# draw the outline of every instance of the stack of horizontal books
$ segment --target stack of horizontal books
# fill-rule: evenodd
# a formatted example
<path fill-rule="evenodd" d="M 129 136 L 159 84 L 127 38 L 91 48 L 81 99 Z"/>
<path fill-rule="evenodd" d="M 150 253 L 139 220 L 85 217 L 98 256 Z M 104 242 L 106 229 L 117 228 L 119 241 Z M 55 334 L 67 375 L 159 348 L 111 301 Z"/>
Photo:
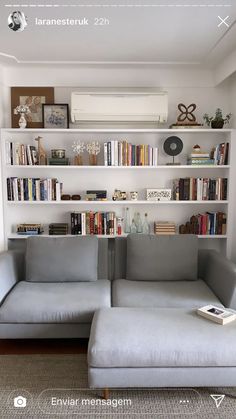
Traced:
<path fill-rule="evenodd" d="M 49 158 L 48 160 L 48 164 L 51 165 L 60 166 L 64 166 L 69 165 L 69 158 L 65 158 L 67 157 L 63 158 Z"/>
<path fill-rule="evenodd" d="M 210 153 L 204 153 L 198 152 L 200 153 L 195 152 L 197 153 L 191 153 L 188 160 L 188 164 L 191 165 L 212 165 L 216 164 L 214 159 L 210 157 Z"/>
<path fill-rule="evenodd" d="M 159 235 L 172 235 L 176 234 L 176 228 L 175 223 L 171 222 L 168 222 L 161 221 L 157 222 L 154 222 L 154 234 Z"/>
<path fill-rule="evenodd" d="M 40 224 L 18 224 L 17 227 L 17 234 L 22 235 L 39 235 L 43 233 L 43 226 Z"/>
<path fill-rule="evenodd" d="M 69 231 L 69 227 L 67 223 L 52 223 L 50 224 L 49 225 L 49 235 L 67 235 Z"/>
<path fill-rule="evenodd" d="M 107 200 L 107 191 L 105 190 L 88 190 L 86 191 L 85 200 L 92 201 L 97 201 L 102 200 L 100 201 Z"/>

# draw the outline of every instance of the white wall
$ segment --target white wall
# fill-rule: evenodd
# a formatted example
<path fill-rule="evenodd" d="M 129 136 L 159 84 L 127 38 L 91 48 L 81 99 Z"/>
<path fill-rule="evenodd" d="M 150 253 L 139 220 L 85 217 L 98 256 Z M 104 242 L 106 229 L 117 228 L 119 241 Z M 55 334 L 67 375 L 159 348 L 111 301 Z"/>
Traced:
<path fill-rule="evenodd" d="M 1 159 L 1 155 L 0 158 L 0 251 L 3 250 L 4 246 L 4 242 L 3 225 L 3 205 L 2 186 L 2 174 Z M 0 127 L 4 127 L 4 109 L 3 92 L 4 88 L 3 75 L 3 70 L 1 66 L 0 69 Z"/>
<path fill-rule="evenodd" d="M 232 114 L 233 112 L 232 124 L 235 129 L 236 127 L 236 73 L 234 73 L 230 79 L 230 107 Z"/>
<path fill-rule="evenodd" d="M 91 88 L 113 88 L 154 88 L 167 90 L 169 94 L 169 119 L 168 124 L 175 122 L 177 114 L 177 104 L 182 102 L 187 105 L 191 103 L 196 103 L 198 107 L 196 114 L 200 121 L 204 112 L 213 113 L 217 107 L 221 107 L 225 113 L 231 110 L 230 93 L 231 85 L 228 80 L 216 88 L 214 78 L 210 70 L 205 70 L 197 67 L 187 66 L 183 68 L 178 66 L 174 67 L 138 66 L 83 66 L 79 67 L 73 66 L 19 66 L 17 65 L 5 67 L 1 77 L 4 81 L 2 96 L 4 101 L 4 125 L 7 127 L 11 125 L 10 110 L 10 86 L 55 86 L 55 101 L 59 103 L 70 103 L 70 94 L 72 90 Z M 1 248 L 1 233 L 2 229 L 1 206 L 0 207 L 0 250 Z"/>
<path fill-rule="evenodd" d="M 213 112 L 217 107 L 221 107 L 225 112 L 229 111 L 228 88 L 228 83 L 226 82 L 219 87 L 215 87 L 214 78 L 211 71 L 194 66 L 187 66 L 183 67 L 177 66 L 172 67 L 156 66 L 83 66 L 77 67 L 72 65 L 70 66 L 18 66 L 8 66 L 5 70 L 5 81 L 7 86 L 55 86 L 55 102 L 61 102 L 70 103 L 70 95 L 71 91 L 80 88 L 92 87 L 97 88 L 109 87 L 124 88 L 154 88 L 167 90 L 169 94 L 169 124 L 176 120 L 177 112 L 177 104 L 181 102 L 186 104 L 197 103 L 197 110 L 196 114 L 200 121 L 204 112 Z M 9 88 L 5 98 L 6 109 L 10 110 L 10 89 Z M 10 112 L 8 111 L 6 117 L 8 126 L 10 126 Z"/>
<path fill-rule="evenodd" d="M 231 111 L 233 114 L 232 126 L 236 129 L 236 73 L 234 73 L 230 80 L 230 107 Z M 233 243 L 234 243 L 233 247 L 233 251 L 232 258 L 235 263 L 236 261 L 236 214 L 234 215 L 233 234 Z M 236 191 L 234 191 L 234 198 L 236 202 Z M 235 171 L 236 173 L 236 168 Z"/>

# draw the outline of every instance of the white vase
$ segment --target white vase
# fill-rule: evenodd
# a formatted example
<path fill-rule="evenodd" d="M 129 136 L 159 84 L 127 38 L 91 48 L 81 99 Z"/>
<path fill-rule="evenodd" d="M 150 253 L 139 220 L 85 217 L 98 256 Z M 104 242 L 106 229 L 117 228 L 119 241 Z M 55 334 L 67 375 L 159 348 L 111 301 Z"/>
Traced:
<path fill-rule="evenodd" d="M 25 114 L 23 113 L 22 112 L 19 120 L 19 125 L 20 129 L 22 129 L 26 128 L 27 124 L 26 117 L 25 119 Z"/>

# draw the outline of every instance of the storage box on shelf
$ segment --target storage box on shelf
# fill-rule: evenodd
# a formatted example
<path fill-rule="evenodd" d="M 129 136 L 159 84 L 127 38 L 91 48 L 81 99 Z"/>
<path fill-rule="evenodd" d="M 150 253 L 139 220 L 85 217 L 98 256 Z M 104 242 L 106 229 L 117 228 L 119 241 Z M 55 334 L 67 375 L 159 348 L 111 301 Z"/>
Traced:
<path fill-rule="evenodd" d="M 227 235 L 202 235 L 201 238 L 216 240 L 200 240 L 203 247 L 213 247 L 226 253 L 230 256 L 232 244 L 232 230 L 234 207 L 232 182 L 236 175 L 234 167 L 230 164 L 236 153 L 236 139 L 234 130 L 186 129 L 176 131 L 176 135 L 180 136 L 184 144 L 183 152 L 179 157 L 180 166 L 166 166 L 169 159 L 162 151 L 164 141 L 169 135 L 174 135 L 175 131 L 167 129 L 72 129 L 65 130 L 29 129 L 24 130 L 14 129 L 1 129 L 2 170 L 3 183 L 5 239 L 7 248 L 8 239 L 12 240 L 17 237 L 15 233 L 15 225 L 22 223 L 39 223 L 46 225 L 53 223 L 70 223 L 70 213 L 88 211 L 116 212 L 117 216 L 124 217 L 124 210 L 127 206 L 131 208 L 131 213 L 139 210 L 142 216 L 147 212 L 150 223 L 154 226 L 154 221 L 173 221 L 178 226 L 185 223 L 193 214 L 209 212 L 221 212 L 226 213 L 228 226 Z M 176 178 L 228 179 L 228 190 L 227 199 L 211 200 L 162 201 L 158 202 L 147 201 L 145 194 L 147 188 L 172 188 L 173 182 Z M 13 178 L 59 179 L 63 185 L 63 192 L 68 194 L 81 193 L 82 201 L 8 201 L 6 179 Z M 67 166 L 7 165 L 6 142 L 19 143 L 25 145 L 35 145 L 34 139 L 40 135 L 43 139 L 43 145 L 49 157 L 52 148 L 64 148 L 71 164 Z M 149 159 L 141 162 L 150 164 L 150 156 L 154 165 L 153 155 L 150 149 L 159 149 L 157 165 L 153 166 L 146 165 L 138 166 L 104 166 L 104 160 L 103 145 L 109 141 L 120 142 L 126 141 L 136 147 L 140 145 L 149 145 L 149 148 L 143 148 L 143 157 L 150 155 Z M 229 142 L 229 159 L 226 165 L 187 165 L 187 159 L 196 142 L 208 151 L 224 142 Z M 75 140 L 83 141 L 86 145 L 92 139 L 101 143 L 101 152 L 98 156 L 98 166 L 90 166 L 88 156 L 83 159 L 84 166 L 75 166 L 72 145 Z M 108 192 L 108 201 L 85 201 L 83 197 L 86 190 L 105 188 Z M 115 188 L 126 191 L 138 191 L 138 201 L 111 201 Z"/>

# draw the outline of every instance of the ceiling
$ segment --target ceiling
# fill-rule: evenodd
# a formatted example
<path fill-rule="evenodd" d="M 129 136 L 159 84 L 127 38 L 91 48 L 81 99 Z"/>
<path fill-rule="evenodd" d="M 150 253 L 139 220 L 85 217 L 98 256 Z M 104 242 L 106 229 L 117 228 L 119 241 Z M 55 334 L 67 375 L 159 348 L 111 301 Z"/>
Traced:
<path fill-rule="evenodd" d="M 4 3 L 10 5 L 12 2 L 2 2 L 0 9 L 1 22 L 0 29 L 0 59 L 26 63 L 84 62 L 101 63 L 122 63 L 197 64 L 214 65 L 222 60 L 236 48 L 236 0 L 228 0 L 201 1 L 197 0 L 168 1 L 144 0 L 100 0 L 68 1 L 33 0 L 18 2 L 23 5 L 19 7 L 6 7 Z M 7 17 L 15 10 L 22 10 L 27 17 L 28 24 L 23 32 L 14 32 L 8 28 Z M 84 23 L 87 19 L 89 24 L 72 26 L 36 25 L 36 17 L 40 23 L 40 19 L 79 19 Z M 95 18 L 104 18 L 103 25 L 94 25 Z M 228 16 L 226 22 L 229 27 L 223 23 L 218 27 L 221 22 L 219 16 L 224 20 Z"/>

